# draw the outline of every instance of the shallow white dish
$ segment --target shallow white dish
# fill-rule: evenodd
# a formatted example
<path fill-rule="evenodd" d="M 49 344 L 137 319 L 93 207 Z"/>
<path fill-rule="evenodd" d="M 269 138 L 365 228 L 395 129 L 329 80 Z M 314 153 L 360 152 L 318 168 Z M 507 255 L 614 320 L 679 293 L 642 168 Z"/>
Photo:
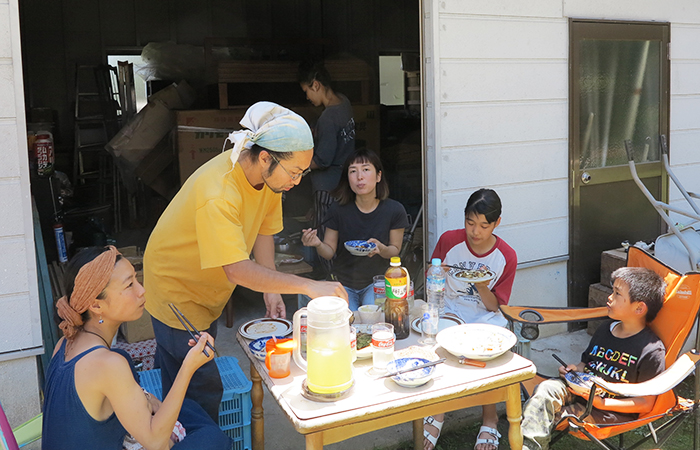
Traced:
<path fill-rule="evenodd" d="M 460 270 L 456 269 L 452 269 L 449 274 L 451 278 L 457 281 L 467 283 L 477 283 L 489 281 L 495 277 L 495 273 L 493 271 L 485 269 L 486 274 L 482 276 L 473 276 L 467 277 L 459 276 L 457 275 L 463 273 L 467 273 L 478 272 L 471 270 L 466 269 Z"/>
<path fill-rule="evenodd" d="M 248 344 L 249 348 L 255 357 L 260 360 L 264 361 L 266 357 L 266 344 L 268 340 L 273 338 L 269 336 L 267 337 L 263 337 L 256 339 Z M 285 336 L 276 336 L 277 340 L 285 339 Z"/>
<path fill-rule="evenodd" d="M 505 328 L 499 326 L 488 324 L 471 323 L 451 327 L 439 332 L 436 337 L 437 343 L 453 355 L 459 357 L 463 356 L 470 359 L 480 360 L 484 361 L 496 358 L 512 348 L 517 342 L 517 337 L 510 331 Z"/>
<path fill-rule="evenodd" d="M 350 241 L 347 241 L 343 244 L 348 252 L 355 256 L 365 256 L 369 253 L 375 248 L 376 248 L 376 244 L 363 240 L 354 240 Z"/>
<path fill-rule="evenodd" d="M 277 336 L 287 336 L 292 330 L 292 323 L 288 320 L 284 319 L 263 318 L 252 320 L 241 325 L 238 332 L 244 337 L 250 339 L 257 339 L 262 337 Z"/>
<path fill-rule="evenodd" d="M 398 385 L 405 387 L 417 387 L 426 384 L 432 377 L 435 366 L 430 366 L 424 368 L 404 373 L 391 377 Z M 420 358 L 402 358 L 391 361 L 387 365 L 387 371 L 392 372 L 405 369 L 430 362 L 426 359 Z"/>
<path fill-rule="evenodd" d="M 444 315 L 440 317 L 438 327 L 438 332 L 450 327 L 466 323 L 462 319 L 456 316 L 450 315 Z M 411 321 L 411 329 L 421 335 L 421 324 L 420 326 L 421 317 L 417 317 Z"/>

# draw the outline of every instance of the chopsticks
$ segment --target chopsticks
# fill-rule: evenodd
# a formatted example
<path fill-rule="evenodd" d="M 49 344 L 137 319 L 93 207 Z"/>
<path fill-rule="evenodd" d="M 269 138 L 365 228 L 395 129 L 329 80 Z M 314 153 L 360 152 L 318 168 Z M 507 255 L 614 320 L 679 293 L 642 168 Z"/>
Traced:
<path fill-rule="evenodd" d="M 168 303 L 171 310 L 175 315 L 186 330 L 196 342 L 199 338 L 201 334 L 176 306 L 172 303 Z M 207 340 L 206 344 L 218 357 L 218 352 Z M 209 357 L 209 353 L 205 347 L 202 352 L 206 355 L 205 356 Z"/>
<path fill-rule="evenodd" d="M 436 365 L 441 364 L 447 360 L 443 358 L 438 360 L 430 362 L 417 365 L 410 368 L 400 370 L 396 371 L 390 373 L 376 378 L 377 380 L 385 378 L 390 377 L 409 372 Z"/>
<path fill-rule="evenodd" d="M 575 378 L 579 383 L 583 384 L 584 382 L 577 373 L 576 371 L 571 371 L 573 370 L 566 369 L 567 374 L 568 373 L 573 373 L 573 374 Z M 552 356 L 564 367 L 567 368 L 567 364 L 560 358 L 555 354 L 553 352 Z"/>
<path fill-rule="evenodd" d="M 462 267 L 451 265 L 446 264 L 442 263 L 441 266 L 442 267 L 446 267 L 459 270 L 465 271 L 469 270 L 469 269 Z M 430 265 L 431 263 L 431 261 L 427 261 L 426 264 Z"/>

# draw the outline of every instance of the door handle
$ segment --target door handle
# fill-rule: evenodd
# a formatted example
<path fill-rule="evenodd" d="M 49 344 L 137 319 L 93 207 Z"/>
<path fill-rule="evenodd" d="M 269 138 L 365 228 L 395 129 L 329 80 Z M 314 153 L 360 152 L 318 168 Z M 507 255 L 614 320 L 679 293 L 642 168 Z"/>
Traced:
<path fill-rule="evenodd" d="M 591 181 L 591 177 L 589 173 L 585 172 L 584 171 L 581 175 L 581 180 L 583 184 L 587 184 Z"/>

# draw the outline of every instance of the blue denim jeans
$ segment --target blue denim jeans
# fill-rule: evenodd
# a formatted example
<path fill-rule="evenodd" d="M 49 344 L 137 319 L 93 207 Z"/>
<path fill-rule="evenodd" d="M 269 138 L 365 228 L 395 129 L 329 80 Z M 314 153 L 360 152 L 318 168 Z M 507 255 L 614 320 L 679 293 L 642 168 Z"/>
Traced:
<path fill-rule="evenodd" d="M 374 305 L 374 294 L 373 283 L 370 283 L 367 287 L 358 290 L 354 289 L 344 286 L 346 290 L 348 295 L 349 309 L 352 311 L 356 311 L 360 306 L 365 305 Z"/>
<path fill-rule="evenodd" d="M 163 395 L 164 399 L 171 387 L 186 355 L 190 349 L 188 342 L 191 338 L 187 331 L 172 328 L 152 317 L 152 321 L 156 342 L 155 367 L 161 369 Z M 197 370 L 191 380 L 185 398 L 190 398 L 199 404 L 214 421 L 218 424 L 219 407 L 223 393 L 223 387 L 217 365 L 212 359 Z M 217 333 L 217 322 L 214 321 L 206 331 L 215 338 Z"/>
<path fill-rule="evenodd" d="M 186 432 L 186 436 L 184 440 L 174 445 L 171 450 L 198 450 L 202 449 L 223 450 L 230 450 L 232 445 L 231 439 L 219 428 L 218 424 L 213 422 L 209 416 L 200 405 L 190 399 L 186 398 L 183 403 L 178 419 L 182 424 Z"/>
<path fill-rule="evenodd" d="M 348 296 L 349 309 L 352 311 L 357 311 L 358 307 L 364 305 L 374 305 L 374 293 L 373 284 L 370 285 L 362 289 L 357 290 L 344 286 Z M 298 304 L 299 308 L 307 306 L 311 299 L 305 295 L 301 295 Z"/>

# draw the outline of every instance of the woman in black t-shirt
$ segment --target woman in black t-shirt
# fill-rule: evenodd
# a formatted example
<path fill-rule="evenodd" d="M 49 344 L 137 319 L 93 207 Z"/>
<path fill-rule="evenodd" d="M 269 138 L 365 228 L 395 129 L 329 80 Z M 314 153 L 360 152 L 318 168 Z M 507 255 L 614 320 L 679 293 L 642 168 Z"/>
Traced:
<path fill-rule="evenodd" d="M 324 239 L 320 240 L 315 229 L 303 229 L 302 241 L 305 246 L 315 247 L 319 255 L 327 260 L 333 260 L 333 274 L 343 285 L 348 293 L 350 309 L 354 311 L 360 306 L 366 304 L 374 304 L 373 276 L 383 274 L 388 266 L 388 260 L 393 256 L 398 256 L 402 245 L 404 230 L 408 225 L 405 209 L 400 203 L 388 198 L 389 191 L 388 184 L 384 178 L 382 164 L 377 154 L 367 149 L 359 149 L 350 156 L 345 163 L 339 184 L 332 194 L 339 202 L 329 210 Z M 365 240 L 377 245 L 366 257 L 350 255 L 343 243 L 350 240 Z"/>

